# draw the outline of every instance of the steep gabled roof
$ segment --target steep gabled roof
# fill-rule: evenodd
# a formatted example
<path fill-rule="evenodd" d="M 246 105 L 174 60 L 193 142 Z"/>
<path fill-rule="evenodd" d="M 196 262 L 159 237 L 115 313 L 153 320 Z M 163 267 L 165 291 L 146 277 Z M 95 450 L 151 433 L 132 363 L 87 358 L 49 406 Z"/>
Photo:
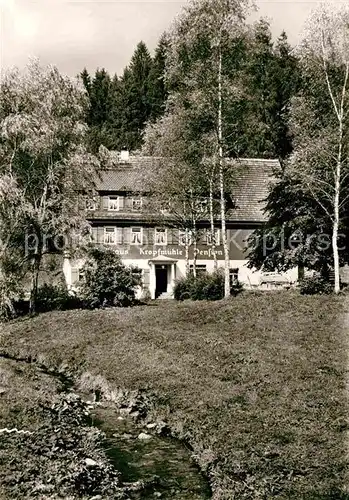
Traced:
<path fill-rule="evenodd" d="M 278 160 L 260 159 L 240 159 L 238 162 L 236 184 L 233 195 L 233 197 L 236 207 L 229 213 L 229 219 L 244 221 L 262 221 L 266 219 L 263 210 L 265 204 L 265 200 L 269 191 L 269 187 L 273 180 L 275 171 L 281 168 Z"/>
<path fill-rule="evenodd" d="M 263 209 L 270 185 L 273 179 L 273 174 L 275 170 L 280 169 L 280 165 L 278 160 L 266 159 L 244 159 L 236 160 L 226 158 L 225 163 L 232 168 L 236 169 L 236 179 L 233 197 L 235 208 L 229 211 L 229 220 L 238 221 L 247 221 L 260 222 L 265 220 Z M 140 172 L 151 168 L 153 163 L 160 160 L 157 158 L 136 156 L 138 157 L 131 157 L 128 163 L 112 169 L 102 171 L 96 186 L 97 190 L 103 192 L 123 192 L 142 191 L 142 181 Z"/>
<path fill-rule="evenodd" d="M 145 172 L 146 170 L 150 170 L 154 162 L 159 161 L 158 158 L 142 156 L 130 156 L 128 163 L 120 163 L 120 165 L 112 169 L 104 170 L 100 171 L 100 179 L 97 180 L 96 187 L 98 191 L 104 191 L 108 192 L 119 191 L 142 191 L 142 180 L 139 172 Z"/>

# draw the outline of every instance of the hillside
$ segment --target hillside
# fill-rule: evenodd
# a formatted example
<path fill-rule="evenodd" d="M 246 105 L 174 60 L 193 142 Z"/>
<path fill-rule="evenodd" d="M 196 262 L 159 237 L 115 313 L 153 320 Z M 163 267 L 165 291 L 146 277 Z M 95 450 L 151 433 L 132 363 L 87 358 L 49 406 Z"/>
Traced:
<path fill-rule="evenodd" d="M 346 461 L 345 439 L 347 430 L 346 393 L 347 349 L 348 335 L 345 323 L 349 308 L 344 298 L 326 296 L 304 297 L 292 292 L 245 293 L 227 302 L 203 303 L 160 301 L 144 307 L 90 311 L 54 312 L 2 326 L 1 351 L 17 357 L 31 357 L 52 366 L 64 366 L 82 373 L 104 377 L 99 379 L 102 392 L 107 387 L 144 390 L 156 397 L 155 415 L 168 423 L 173 433 L 190 443 L 201 466 L 208 474 L 216 499 L 247 498 L 271 498 L 318 499 L 343 498 Z"/>

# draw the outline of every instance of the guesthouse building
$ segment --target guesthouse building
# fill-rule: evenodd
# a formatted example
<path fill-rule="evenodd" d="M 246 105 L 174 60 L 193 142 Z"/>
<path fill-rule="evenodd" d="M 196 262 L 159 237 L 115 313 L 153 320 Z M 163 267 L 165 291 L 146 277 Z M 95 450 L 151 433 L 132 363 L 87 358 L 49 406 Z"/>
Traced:
<path fill-rule="evenodd" d="M 181 228 L 169 223 L 169 219 L 164 218 L 162 223 L 161 214 L 151 214 L 147 208 L 147 194 L 143 188 L 140 173 L 148 170 L 156 159 L 149 157 L 133 156 L 124 151 L 117 165 L 101 171 L 96 183 L 96 193 L 87 200 L 86 215 L 91 227 L 91 239 L 97 245 L 108 245 L 118 254 L 126 265 L 138 267 L 142 275 L 142 287 L 139 291 L 139 296 L 146 295 L 152 298 L 172 298 L 175 281 L 187 273 L 185 243 L 188 236 Z M 227 234 L 230 247 L 230 272 L 231 282 L 238 280 L 250 288 L 260 286 L 262 279 L 262 272 L 247 268 L 247 240 L 251 233 L 262 224 L 265 218 L 263 211 L 274 169 L 280 168 L 278 160 L 258 159 L 240 159 L 236 173 L 236 184 L 234 188 L 234 207 L 228 210 L 227 219 Z M 197 273 L 214 271 L 214 257 L 212 252 L 210 223 L 208 219 L 199 221 L 201 234 L 195 245 L 189 245 L 189 265 L 192 272 L 195 259 Z M 78 282 L 83 261 L 66 258 L 64 264 L 64 272 L 68 286 L 73 288 Z M 224 266 L 224 255 L 219 218 L 215 222 L 216 254 L 219 268 Z M 285 275 L 285 281 L 290 282 L 296 280 L 296 273 L 292 271 Z M 237 163 L 232 161 L 230 168 L 235 168 Z"/>

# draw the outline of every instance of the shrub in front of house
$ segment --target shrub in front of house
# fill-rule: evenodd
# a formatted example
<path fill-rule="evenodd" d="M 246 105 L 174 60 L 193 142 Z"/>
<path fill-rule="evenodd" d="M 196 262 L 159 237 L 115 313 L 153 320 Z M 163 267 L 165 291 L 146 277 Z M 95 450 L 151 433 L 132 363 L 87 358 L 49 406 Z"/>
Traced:
<path fill-rule="evenodd" d="M 322 277 L 318 275 L 311 276 L 301 279 L 299 283 L 300 294 L 304 295 L 327 294 L 333 293 L 333 285 L 326 280 Z"/>
<path fill-rule="evenodd" d="M 196 300 L 221 300 L 224 296 L 224 273 L 221 269 L 212 273 L 204 273 L 195 277 L 191 274 L 177 281 L 174 288 L 174 298 L 177 300 L 183 300 L 187 299 Z M 242 291 L 243 287 L 241 283 L 237 282 L 231 286 L 231 295 L 235 296 Z"/>
<path fill-rule="evenodd" d="M 141 279 L 140 274 L 137 269 L 125 266 L 118 255 L 112 250 L 108 248 L 100 247 L 98 248 L 89 248 L 85 263 L 82 269 L 82 279 L 79 288 L 79 295 L 83 303 L 84 307 L 93 308 L 116 306 L 124 307 L 133 305 L 137 302 L 135 296 L 136 289 L 141 283 Z"/>
<path fill-rule="evenodd" d="M 36 301 L 36 308 L 37 312 L 46 312 L 54 310 L 63 310 L 74 309 L 78 308 L 82 306 L 80 299 L 74 294 L 68 292 L 66 286 L 60 285 L 45 284 L 38 288 L 37 296 Z"/>

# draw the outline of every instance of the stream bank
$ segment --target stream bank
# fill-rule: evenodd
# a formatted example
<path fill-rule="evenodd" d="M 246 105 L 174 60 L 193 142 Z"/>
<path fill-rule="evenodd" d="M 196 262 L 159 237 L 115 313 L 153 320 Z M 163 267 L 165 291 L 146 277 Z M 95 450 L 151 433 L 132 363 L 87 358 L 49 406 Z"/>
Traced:
<path fill-rule="evenodd" d="M 151 423 L 146 426 L 139 424 L 131 417 L 125 413 L 121 415 L 111 403 L 103 403 L 90 410 L 93 424 L 106 434 L 106 453 L 115 467 L 119 471 L 121 480 L 127 482 L 143 481 L 150 484 L 154 481 L 155 485 L 143 492 L 140 498 L 149 500 L 154 498 L 186 500 L 200 500 L 211 498 L 211 492 L 207 481 L 201 473 L 198 467 L 191 458 L 190 452 L 183 443 L 171 437 L 160 436 L 156 434 L 157 427 L 155 423 Z"/>
<path fill-rule="evenodd" d="M 148 500 L 156 498 L 186 500 L 204 500 L 212 497 L 208 482 L 192 459 L 190 451 L 183 442 L 169 436 L 169 430 L 163 422 L 144 423 L 145 404 L 143 395 L 137 399 L 133 390 L 131 398 L 127 391 L 116 391 L 117 394 L 123 393 L 124 408 L 120 408 L 115 401 L 85 401 L 91 398 L 91 394 L 81 392 L 78 378 L 63 370 L 62 367 L 54 368 L 29 357 L 17 359 L 13 356 L 2 354 L 2 368 L 6 368 L 6 360 L 13 365 L 13 362 L 20 367 L 24 365 L 34 369 L 38 379 L 51 380 L 55 388 L 52 392 L 68 398 L 77 397 L 87 404 L 86 408 L 89 413 L 88 417 L 91 428 L 97 427 L 106 437 L 103 441 L 103 448 L 120 480 L 120 491 L 124 487 L 124 495 L 119 498 Z M 19 377 L 23 377 L 23 388 L 26 384 L 26 371 L 19 369 L 18 373 Z M 100 399 L 104 391 L 93 390 L 93 399 Z M 140 412 L 130 412 L 129 407 L 134 408 L 136 398 Z M 101 496 L 100 500 L 108 497 Z M 129 405 L 125 407 L 127 400 Z"/>

